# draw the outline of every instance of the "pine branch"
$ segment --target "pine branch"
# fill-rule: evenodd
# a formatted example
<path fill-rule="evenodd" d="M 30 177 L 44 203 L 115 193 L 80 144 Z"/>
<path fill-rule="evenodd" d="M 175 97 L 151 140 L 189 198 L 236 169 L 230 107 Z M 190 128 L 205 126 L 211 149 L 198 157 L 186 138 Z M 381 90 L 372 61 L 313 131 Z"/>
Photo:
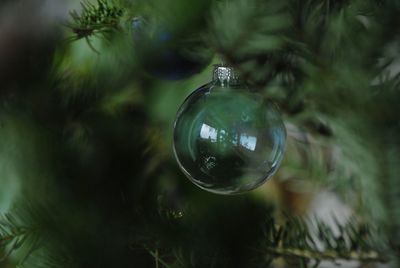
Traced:
<path fill-rule="evenodd" d="M 365 262 L 385 262 L 388 260 L 381 256 L 378 252 L 374 251 L 364 252 L 355 251 L 351 251 L 343 253 L 332 250 L 321 251 L 291 248 L 277 248 L 267 247 L 266 250 L 268 253 L 279 256 L 294 257 L 303 259 L 316 260 L 320 261 L 325 260 L 336 260 L 340 259 L 347 260 L 355 260 Z"/>
<path fill-rule="evenodd" d="M 54 210 L 47 205 L 25 199 L 22 201 L 18 201 L 10 211 L 4 215 L 0 215 L 0 252 L 5 252 L 4 260 L 12 254 L 16 254 L 17 267 L 47 267 L 77 267 L 75 266 L 63 266 L 67 259 L 65 256 L 63 244 L 55 246 L 47 240 L 51 236 L 48 229 L 56 224 L 54 214 Z"/>
<path fill-rule="evenodd" d="M 34 228 L 22 227 L 16 218 L 10 214 L 6 214 L 0 217 L 0 251 L 5 252 L 5 255 L 0 258 L 0 261 L 4 261 L 6 259 L 15 251 L 22 247 L 27 240 L 35 236 L 37 230 Z M 29 253 L 25 256 L 21 262 L 23 262 L 28 256 L 30 252 L 32 252 L 36 247 L 37 238 L 34 243 L 32 243 L 31 247 L 28 251 Z"/>
<path fill-rule="evenodd" d="M 280 224 L 271 216 L 267 216 L 267 220 L 264 227 L 261 244 L 256 244 L 250 248 L 251 253 L 258 264 L 263 263 L 268 267 L 271 262 L 278 258 L 284 258 L 289 264 L 294 263 L 297 268 L 299 263 L 304 263 L 303 267 L 307 267 L 310 262 L 315 262 L 314 268 L 322 261 L 331 261 L 335 262 L 339 260 L 356 261 L 367 263 L 384 263 L 389 261 L 389 247 L 387 241 L 383 237 L 379 230 L 368 224 L 362 223 L 354 217 L 344 224 L 335 219 L 333 225 L 328 225 L 317 219 L 310 220 L 287 215 L 283 217 L 285 222 Z M 145 249 L 153 256 L 155 263 L 158 263 L 165 267 L 185 267 L 191 262 L 190 258 L 193 248 L 187 244 L 175 244 L 176 248 L 166 247 L 163 240 L 159 238 L 159 234 L 151 234 L 157 237 L 146 237 L 140 242 L 141 246 Z M 174 227 L 178 224 L 177 220 L 164 215 L 159 219 L 168 222 Z M 184 236 L 196 237 L 196 231 L 187 229 Z M 213 264 L 213 259 L 211 255 L 208 255 L 207 265 Z M 176 254 L 180 252 L 184 254 Z"/>
<path fill-rule="evenodd" d="M 18 230 L 17 232 L 13 232 L 13 234 L 11 235 L 6 236 L 2 237 L 0 237 L 0 243 L 6 243 L 16 238 L 24 235 L 27 234 L 28 231 L 26 230 Z"/>
<path fill-rule="evenodd" d="M 160 264 L 161 264 L 165 267 L 168 268 L 172 267 L 166 263 L 162 258 L 160 258 L 158 249 L 156 249 L 153 251 L 149 249 L 148 250 L 149 254 L 154 257 L 155 261 L 155 266 L 156 268 L 160 268 Z"/>
<path fill-rule="evenodd" d="M 90 2 L 86 1 L 81 2 L 82 10 L 79 14 L 76 10 L 69 12 L 73 21 L 66 26 L 72 29 L 74 36 L 71 40 L 78 40 L 84 38 L 87 40 L 89 46 L 91 46 L 90 42 L 88 38 L 97 34 L 101 34 L 105 37 L 108 32 L 116 31 L 120 29 L 120 21 L 123 14 L 123 9 L 119 7 L 113 3 L 108 2 L 105 0 L 97 0 L 97 4 L 91 4 Z"/>
<path fill-rule="evenodd" d="M 267 253 L 270 258 L 283 257 L 304 262 L 313 260 L 318 263 L 324 260 L 338 261 L 338 259 L 347 260 L 352 260 L 364 262 L 388 262 L 388 257 L 383 253 L 387 248 L 387 243 L 378 238 L 378 231 L 370 226 L 358 223 L 354 218 L 344 225 L 335 220 L 335 228 L 339 229 L 339 234 L 334 234 L 333 228 L 315 218 L 315 230 L 310 230 L 309 223 L 299 218 L 288 217 L 286 224 L 278 226 L 272 218 L 266 226 L 266 239 L 263 249 Z"/>
<path fill-rule="evenodd" d="M 52 235 L 50 234 L 51 230 L 48 230 L 60 223 L 54 214 L 54 210 L 46 206 L 36 204 L 24 199 L 24 204 L 15 206 L 10 213 L 4 215 L 0 215 L 0 253 L 5 252 L 5 256 L 0 256 L 0 264 L 12 254 L 17 253 L 17 267 L 23 268 L 27 267 L 31 268 L 35 267 L 40 268 L 53 268 L 57 267 L 62 268 L 78 267 L 74 256 L 65 246 L 65 241 L 59 244 L 55 244 L 51 241 Z"/>

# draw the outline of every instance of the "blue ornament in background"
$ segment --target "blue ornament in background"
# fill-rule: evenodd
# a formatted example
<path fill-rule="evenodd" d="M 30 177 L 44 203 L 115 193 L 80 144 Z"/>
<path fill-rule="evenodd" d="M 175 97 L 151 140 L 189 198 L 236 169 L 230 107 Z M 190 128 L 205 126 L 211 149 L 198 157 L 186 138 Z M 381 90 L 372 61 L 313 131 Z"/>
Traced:
<path fill-rule="evenodd" d="M 177 80 L 187 78 L 201 71 L 210 63 L 212 56 L 211 50 L 207 48 L 204 42 L 200 37 L 192 36 L 181 36 L 169 30 L 165 27 L 147 18 L 134 17 L 131 24 L 134 47 L 139 61 L 146 73 L 157 78 L 169 80 Z"/>
<path fill-rule="evenodd" d="M 283 157 L 286 140 L 286 131 L 279 111 L 260 94 L 248 88 L 237 75 L 232 67 L 216 66 L 214 70 L 214 78 L 212 82 L 201 87 L 193 92 L 184 102 L 178 111 L 174 127 L 174 152 L 178 163 L 183 172 L 194 184 L 205 190 L 219 194 L 236 194 L 254 189 L 269 179 L 277 170 Z"/>

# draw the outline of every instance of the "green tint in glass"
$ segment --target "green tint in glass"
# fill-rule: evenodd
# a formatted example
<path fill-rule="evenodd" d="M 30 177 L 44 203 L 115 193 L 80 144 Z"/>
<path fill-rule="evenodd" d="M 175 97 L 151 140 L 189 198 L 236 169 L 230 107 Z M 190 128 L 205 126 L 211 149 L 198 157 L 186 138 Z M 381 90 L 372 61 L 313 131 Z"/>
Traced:
<path fill-rule="evenodd" d="M 232 68 L 217 66 L 214 71 L 214 81 L 196 90 L 184 101 L 177 114 L 174 129 L 174 152 L 180 167 L 189 179 L 198 186 L 208 191 L 220 194 L 233 194 L 251 190 L 259 186 L 272 176 L 278 168 L 283 156 L 286 138 L 286 132 L 280 114 L 271 103 L 266 102 L 262 96 L 252 91 L 238 79 Z"/>

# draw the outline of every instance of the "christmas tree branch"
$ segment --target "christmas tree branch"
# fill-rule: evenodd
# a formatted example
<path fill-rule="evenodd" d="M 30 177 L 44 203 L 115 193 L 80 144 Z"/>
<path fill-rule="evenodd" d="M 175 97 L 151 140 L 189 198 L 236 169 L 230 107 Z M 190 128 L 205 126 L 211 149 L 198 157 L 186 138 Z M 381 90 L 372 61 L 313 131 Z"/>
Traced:
<path fill-rule="evenodd" d="M 339 260 L 364 262 L 369 263 L 379 262 L 384 263 L 389 261 L 389 247 L 387 242 L 377 228 L 356 219 L 356 217 L 350 218 L 346 223 L 340 222 L 333 215 L 333 224 L 329 225 L 318 219 L 307 219 L 285 215 L 279 221 L 272 216 L 268 216 L 268 219 L 263 226 L 262 240 L 254 246 L 249 247 L 256 255 L 262 257 L 258 260 L 265 263 L 266 267 L 274 260 L 278 258 L 282 258 L 290 264 L 293 263 L 298 267 L 301 263 L 303 268 L 312 263 L 315 268 L 323 261 L 330 261 L 335 262 Z M 190 263 L 189 256 L 181 256 L 175 252 L 184 252 L 187 245 L 175 245 L 178 247 L 167 249 L 164 245 L 162 253 L 155 249 L 162 245 L 164 241 L 159 240 L 160 246 L 151 246 L 152 250 L 144 241 L 142 245 L 153 257 L 155 262 L 165 267 L 186 267 L 185 264 Z M 211 254 L 207 265 L 214 263 Z M 196 237 L 195 231 L 188 236 Z M 155 242 L 151 238 L 148 244 Z M 163 219 L 170 221 L 171 219 Z"/>
<path fill-rule="evenodd" d="M 283 257 L 305 261 L 316 261 L 318 263 L 324 260 L 336 261 L 340 259 L 345 260 L 352 260 L 364 262 L 388 262 L 388 257 L 383 253 L 388 244 L 380 238 L 378 239 L 378 231 L 370 226 L 357 222 L 354 218 L 349 220 L 346 224 L 341 224 L 335 218 L 335 229 L 339 230 L 336 235 L 331 227 L 317 219 L 314 220 L 313 226 L 310 221 L 306 221 L 300 218 L 288 217 L 285 225 L 277 225 L 271 218 L 266 228 L 266 239 L 263 249 L 269 256 L 270 260 L 276 257 Z M 309 226 L 315 227 L 312 231 Z"/>
<path fill-rule="evenodd" d="M 277 247 L 279 248 L 267 247 L 266 250 L 269 254 L 278 255 L 276 256 L 294 257 L 303 259 L 316 260 L 320 261 L 325 260 L 336 260 L 340 259 L 347 260 L 354 260 L 370 262 L 385 262 L 388 260 L 376 251 L 369 251 L 365 252 L 361 251 L 355 251 L 343 252 L 332 250 L 327 250 L 323 251 L 303 249 Z"/>
<path fill-rule="evenodd" d="M 162 264 L 164 267 L 168 268 L 172 267 L 165 262 L 165 261 L 160 258 L 158 249 L 156 249 L 153 251 L 148 249 L 149 254 L 153 256 L 155 261 L 155 266 L 156 268 L 160 268 L 160 264 Z"/>
<path fill-rule="evenodd" d="M 73 31 L 74 37 L 70 40 L 78 40 L 84 38 L 88 41 L 89 46 L 91 46 L 88 38 L 99 33 L 104 35 L 111 31 L 118 30 L 120 27 L 120 20 L 123 14 L 123 9 L 114 4 L 109 2 L 105 0 L 97 0 L 97 4 L 92 4 L 86 1 L 81 2 L 82 10 L 79 14 L 76 10 L 70 12 L 72 22 L 67 25 Z"/>
<path fill-rule="evenodd" d="M 9 257 L 13 252 L 23 246 L 26 240 L 36 232 L 35 229 L 23 227 L 20 226 L 15 218 L 9 214 L 6 214 L 0 218 L 0 250 L 6 253 L 4 256 L 0 257 L 0 261 L 2 261 Z"/>
<path fill-rule="evenodd" d="M 26 230 L 18 230 L 17 232 L 13 232 L 13 234 L 12 235 L 4 236 L 5 237 L 0 237 L 0 243 L 5 243 L 16 238 L 24 235 L 27 234 L 28 231 Z"/>

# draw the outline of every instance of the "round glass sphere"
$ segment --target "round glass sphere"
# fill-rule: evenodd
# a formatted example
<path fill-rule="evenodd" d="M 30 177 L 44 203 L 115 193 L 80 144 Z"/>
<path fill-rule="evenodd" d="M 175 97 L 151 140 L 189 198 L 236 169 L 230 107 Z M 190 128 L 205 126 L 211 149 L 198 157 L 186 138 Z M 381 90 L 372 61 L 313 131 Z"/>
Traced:
<path fill-rule="evenodd" d="M 178 111 L 174 127 L 174 153 L 180 167 L 188 178 L 199 187 L 208 191 L 220 194 L 234 194 L 251 190 L 259 186 L 271 177 L 278 168 L 283 157 L 286 139 L 286 131 L 280 114 L 273 104 L 268 102 L 259 94 L 251 90 L 238 80 L 229 78 L 224 80 L 216 77 L 214 81 L 201 87 L 193 92 L 184 102 Z"/>

